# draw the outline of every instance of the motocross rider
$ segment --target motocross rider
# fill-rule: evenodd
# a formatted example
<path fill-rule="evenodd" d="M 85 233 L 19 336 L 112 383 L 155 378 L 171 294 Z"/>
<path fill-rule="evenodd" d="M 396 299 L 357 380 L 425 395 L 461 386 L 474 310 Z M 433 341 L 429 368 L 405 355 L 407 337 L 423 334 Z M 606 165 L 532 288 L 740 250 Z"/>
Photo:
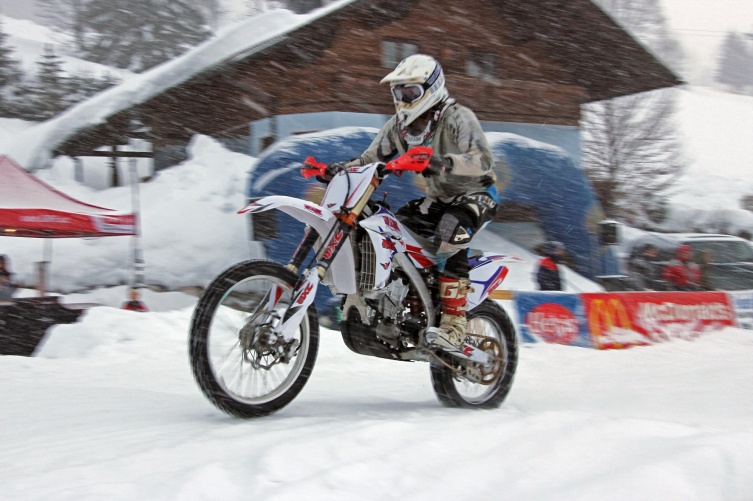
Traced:
<path fill-rule="evenodd" d="M 428 229 L 438 245 L 437 264 L 442 316 L 439 328 L 428 329 L 426 338 L 429 342 L 446 349 L 457 349 L 464 342 L 467 325 L 465 312 L 470 289 L 468 250 L 471 239 L 495 214 L 498 202 L 492 153 L 475 113 L 449 97 L 442 68 L 433 57 L 418 54 L 406 58 L 380 82 L 390 85 L 396 112 L 381 129 L 371 144 L 361 156 L 349 161 L 329 164 L 326 176 L 330 178 L 340 169 L 379 161 L 385 162 L 415 146 L 432 147 L 434 154 L 423 175 L 427 178 L 427 197 L 409 202 L 395 214 L 406 226 L 424 235 Z"/>

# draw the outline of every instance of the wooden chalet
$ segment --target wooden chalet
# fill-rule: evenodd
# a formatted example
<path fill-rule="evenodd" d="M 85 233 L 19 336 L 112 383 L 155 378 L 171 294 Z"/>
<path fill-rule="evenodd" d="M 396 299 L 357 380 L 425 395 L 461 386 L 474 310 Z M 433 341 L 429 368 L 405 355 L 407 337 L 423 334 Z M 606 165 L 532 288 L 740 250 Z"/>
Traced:
<path fill-rule="evenodd" d="M 251 124 L 266 120 L 265 145 L 288 133 L 316 130 L 317 126 L 308 124 L 305 131 L 282 131 L 275 119 L 279 117 L 339 112 L 380 117 L 381 122 L 394 111 L 388 88 L 378 82 L 404 57 L 413 53 L 433 54 L 442 63 L 451 95 L 475 111 L 483 124 L 531 124 L 578 129 L 581 104 L 676 85 L 681 81 L 590 0 L 354 0 L 282 36 L 246 49 L 240 46 L 238 54 L 139 104 L 112 114 L 105 122 L 77 131 L 56 147 L 56 154 L 76 157 L 91 154 L 96 147 L 112 146 L 111 153 L 97 151 L 96 155 L 129 156 L 115 150 L 130 137 L 147 138 L 156 149 L 187 143 L 194 133 L 226 138 L 249 137 Z"/>

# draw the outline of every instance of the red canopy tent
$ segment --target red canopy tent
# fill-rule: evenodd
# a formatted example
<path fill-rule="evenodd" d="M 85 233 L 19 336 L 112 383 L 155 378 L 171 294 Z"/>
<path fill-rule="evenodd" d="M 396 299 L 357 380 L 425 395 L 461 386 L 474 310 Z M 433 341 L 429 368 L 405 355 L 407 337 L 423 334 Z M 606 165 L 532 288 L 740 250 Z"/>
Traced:
<path fill-rule="evenodd" d="M 0 156 L 0 236 L 51 238 L 116 236 L 136 234 L 136 218 L 134 214 L 118 214 L 113 210 L 88 204 L 78 201 L 53 188 L 27 172 L 7 156 Z"/>
<path fill-rule="evenodd" d="M 78 201 L 53 188 L 27 172 L 7 156 L 0 156 L 0 236 L 51 238 L 137 235 L 137 219 L 135 214 L 118 214 L 111 210 Z M 48 328 L 53 324 L 75 322 L 88 305 L 61 305 L 56 297 L 24 298 L 0 303 L 0 354 L 31 356 Z M 49 257 L 39 263 L 37 288 L 40 296 L 45 296 L 47 268 Z"/>
<path fill-rule="evenodd" d="M 84 203 L 70 197 L 48 185 L 27 172 L 7 156 L 0 156 L 0 236 L 48 238 L 68 238 L 137 235 L 137 219 L 135 214 L 119 214 L 110 209 Z M 47 246 L 47 255 L 39 264 L 38 277 L 39 294 L 43 297 L 46 289 L 45 285 L 51 247 Z"/>

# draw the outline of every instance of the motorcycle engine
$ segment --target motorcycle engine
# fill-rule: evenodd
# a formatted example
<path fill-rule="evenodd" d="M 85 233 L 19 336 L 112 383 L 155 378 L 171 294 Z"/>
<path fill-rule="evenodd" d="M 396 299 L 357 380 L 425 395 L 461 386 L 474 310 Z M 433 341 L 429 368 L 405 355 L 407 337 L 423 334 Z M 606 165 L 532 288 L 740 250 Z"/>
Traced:
<path fill-rule="evenodd" d="M 364 302 L 359 306 L 357 301 L 353 304 L 357 305 L 363 322 L 371 325 L 378 338 L 394 346 L 401 334 L 401 325 L 405 319 L 406 307 L 406 298 L 410 290 L 409 280 L 398 270 L 393 269 L 392 273 L 385 286 L 378 289 L 373 289 L 375 281 L 375 270 L 378 262 L 370 238 L 363 232 L 358 240 L 358 280 L 357 284 Z"/>
<path fill-rule="evenodd" d="M 380 299 L 379 308 L 383 317 L 398 321 L 405 309 L 404 300 L 409 290 L 409 286 L 406 279 L 397 277 L 390 281 L 386 287 L 382 290 L 384 294 Z"/>
<path fill-rule="evenodd" d="M 387 286 L 379 291 L 382 295 L 378 300 L 378 311 L 380 312 L 381 320 L 376 327 L 377 336 L 383 339 L 395 339 L 399 337 L 401 332 L 400 327 L 404 314 L 406 308 L 404 302 L 405 298 L 409 291 L 409 285 L 406 279 L 399 277 L 395 277 L 389 282 Z"/>
<path fill-rule="evenodd" d="M 386 286 L 376 291 L 366 291 L 348 296 L 343 308 L 345 318 L 341 324 L 341 330 L 343 339 L 347 347 L 357 353 L 382 358 L 393 359 L 399 359 L 398 353 L 401 348 L 401 325 L 404 319 L 406 310 L 405 301 L 410 289 L 407 279 L 394 275 Z"/>

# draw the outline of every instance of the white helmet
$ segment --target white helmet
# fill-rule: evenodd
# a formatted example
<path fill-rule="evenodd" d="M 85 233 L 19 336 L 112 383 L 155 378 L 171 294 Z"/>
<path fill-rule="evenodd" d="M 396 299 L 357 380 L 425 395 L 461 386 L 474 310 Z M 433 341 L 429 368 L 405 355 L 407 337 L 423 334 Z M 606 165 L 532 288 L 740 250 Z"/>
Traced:
<path fill-rule="evenodd" d="M 398 121 L 403 128 L 411 124 L 416 118 L 448 98 L 448 92 L 445 86 L 445 79 L 441 66 L 434 58 L 426 55 L 417 54 L 404 59 L 395 69 L 380 81 L 390 83 Z"/>

